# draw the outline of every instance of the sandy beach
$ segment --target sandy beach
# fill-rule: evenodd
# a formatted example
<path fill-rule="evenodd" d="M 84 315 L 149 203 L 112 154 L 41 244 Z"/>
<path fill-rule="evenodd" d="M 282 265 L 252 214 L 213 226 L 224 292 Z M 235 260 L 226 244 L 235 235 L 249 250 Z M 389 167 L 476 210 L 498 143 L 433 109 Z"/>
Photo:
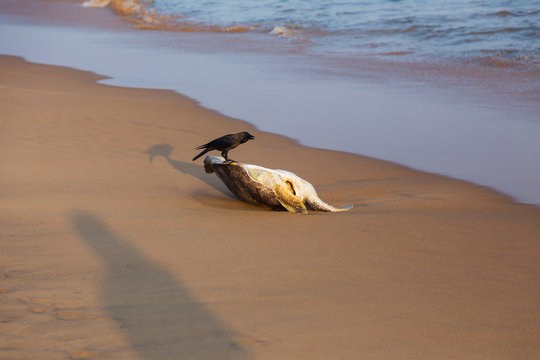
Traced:
<path fill-rule="evenodd" d="M 394 162 L 427 172 L 440 174 L 490 187 L 524 203 L 540 206 L 540 162 L 538 157 L 540 132 L 540 72 L 538 66 L 508 65 L 495 54 L 494 65 L 484 65 L 484 55 L 475 62 L 461 52 L 462 57 L 428 61 L 419 55 L 410 54 L 412 59 L 387 55 L 382 59 L 366 56 L 341 57 L 337 55 L 315 53 L 306 45 L 329 41 L 326 37 L 310 40 L 269 35 L 271 27 L 242 33 L 142 30 L 133 23 L 134 17 L 117 15 L 111 7 L 84 7 L 81 0 L 0 0 L 0 33 L 10 34 L 0 39 L 0 54 L 22 57 L 30 62 L 70 67 L 108 76 L 99 83 L 126 87 L 173 90 L 196 100 L 205 107 L 234 118 L 247 121 L 263 131 L 285 135 L 305 145 L 369 156 Z M 533 18 L 540 15 L 518 16 L 517 10 L 514 15 L 486 17 L 484 26 L 518 29 L 502 20 Z M 181 4 L 183 0 L 156 0 L 143 3 L 151 7 L 167 2 Z M 498 5 L 487 2 L 477 15 L 484 17 L 486 11 Z M 487 37 L 506 38 L 510 33 L 497 32 Z M 433 18 L 433 29 L 445 24 Z M 526 48 L 535 41 L 525 40 L 519 44 Z M 137 1 L 115 0 L 111 3 L 133 3 Z M 421 14 L 413 13 L 419 22 L 423 22 Z M 206 7 L 201 13 L 212 13 L 211 7 Z M 460 37 L 454 41 L 467 43 L 467 39 Z M 359 2 L 350 2 L 355 7 L 363 7 Z M 526 56 L 534 63 L 533 53 Z M 452 48 L 436 46 L 433 50 Z M 390 3 L 396 8 L 402 2 Z M 109 1 L 93 1 L 104 5 Z M 418 0 L 403 0 L 412 4 Z M 438 30 L 434 36 L 446 33 Z"/>
<path fill-rule="evenodd" d="M 97 84 L 101 76 L 73 69 L 28 63 L 18 57 L 0 56 L 1 139 L 0 171 L 0 359 L 533 359 L 540 351 L 540 208 L 513 202 L 510 198 L 483 187 L 356 155 L 304 147 L 287 138 L 258 131 L 248 124 L 200 107 L 196 102 L 170 91 L 133 89 Z M 223 134 L 244 130 L 254 133 L 256 139 L 230 152 L 235 160 L 293 171 L 313 184 L 324 201 L 337 206 L 355 205 L 349 213 L 300 215 L 267 210 L 238 201 L 213 174 L 204 174 L 202 159 L 193 163 L 194 147 Z"/>

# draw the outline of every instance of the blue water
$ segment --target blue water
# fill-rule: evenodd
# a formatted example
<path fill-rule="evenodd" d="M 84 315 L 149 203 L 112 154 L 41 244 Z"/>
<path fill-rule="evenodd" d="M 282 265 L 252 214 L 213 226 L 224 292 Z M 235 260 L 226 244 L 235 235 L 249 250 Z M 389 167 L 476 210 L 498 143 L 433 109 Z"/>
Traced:
<path fill-rule="evenodd" d="M 125 6 L 138 11 L 129 11 L 131 17 L 138 18 L 146 28 L 166 28 L 187 31 L 216 31 L 233 32 L 238 31 L 266 33 L 286 38 L 304 51 L 352 56 L 382 56 L 401 57 L 405 60 L 427 59 L 437 61 L 449 59 L 505 67 L 517 65 L 540 66 L 540 1 L 534 0 L 347 0 L 281 0 L 277 1 L 231 0 L 156 0 L 150 5 L 138 7 L 136 0 L 112 0 L 111 5 L 122 3 L 125 14 Z M 161 18 L 151 14 L 168 15 Z"/>

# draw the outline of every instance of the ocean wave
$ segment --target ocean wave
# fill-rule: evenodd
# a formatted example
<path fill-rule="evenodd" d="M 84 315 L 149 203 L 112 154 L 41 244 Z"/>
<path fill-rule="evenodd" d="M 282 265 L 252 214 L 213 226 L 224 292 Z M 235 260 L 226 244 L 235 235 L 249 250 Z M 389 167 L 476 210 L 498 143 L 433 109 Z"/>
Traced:
<path fill-rule="evenodd" d="M 380 5 L 379 1 L 369 0 L 361 4 L 352 1 L 334 2 L 327 0 L 316 0 L 301 5 L 292 0 L 282 0 L 276 3 L 258 3 L 245 0 L 203 2 L 192 0 L 87 0 L 81 5 L 87 7 L 106 7 L 138 29 L 186 32 L 233 33 L 256 33 L 287 39 L 301 51 L 312 51 L 316 53 L 392 56 L 412 55 L 416 57 L 469 59 L 479 54 L 478 63 L 503 67 L 515 61 L 519 63 L 537 63 L 535 59 L 539 57 L 539 50 L 534 45 L 540 34 L 540 27 L 536 25 L 540 11 L 522 2 L 517 7 L 495 0 L 498 4 L 477 6 L 463 11 L 456 7 L 466 0 L 449 0 L 449 5 L 440 8 L 430 4 L 426 9 L 417 9 L 414 0 L 402 0 L 403 6 L 391 4 Z M 513 46 L 520 50 L 515 54 L 482 54 L 483 49 L 499 49 Z"/>
<path fill-rule="evenodd" d="M 540 67 L 540 57 L 525 53 L 522 51 L 515 49 L 504 49 L 490 50 L 486 49 L 478 52 L 477 56 L 474 56 L 464 62 L 485 66 L 503 68 L 512 68 L 517 69 L 522 68 L 531 69 Z"/>
<path fill-rule="evenodd" d="M 540 12 L 540 10 L 516 10 L 512 11 L 508 10 L 501 10 L 492 13 L 488 13 L 487 15 L 493 17 L 521 17 L 538 15 Z"/>
<path fill-rule="evenodd" d="M 88 0 L 81 4 L 85 7 L 109 7 L 115 14 L 124 18 L 131 22 L 135 28 L 143 30 L 161 30 L 185 32 L 206 32 L 229 33 L 237 33 L 251 31 L 257 29 L 259 25 L 253 25 L 247 26 L 237 25 L 221 26 L 185 21 L 181 15 L 175 14 L 164 14 L 153 7 L 153 2 L 144 0 Z"/>
<path fill-rule="evenodd" d="M 540 28 L 532 26 L 530 27 L 521 27 L 523 28 L 516 27 L 512 27 L 488 30 L 474 31 L 469 32 L 469 35 L 491 35 L 503 33 L 507 33 L 526 32 L 531 31 L 536 32 L 537 35 L 540 30 Z"/>
<path fill-rule="evenodd" d="M 524 64 L 517 59 L 509 59 L 504 57 L 498 56 L 484 56 L 482 57 L 478 57 L 471 60 L 470 62 L 485 66 L 495 67 L 502 68 L 515 68 Z"/>
<path fill-rule="evenodd" d="M 81 5 L 84 7 L 104 7 L 108 6 L 111 0 L 87 0 Z"/>
<path fill-rule="evenodd" d="M 413 54 L 413 51 L 407 50 L 403 50 L 405 51 L 394 51 L 381 53 L 378 55 L 385 56 L 402 56 L 409 55 Z"/>
<path fill-rule="evenodd" d="M 517 16 L 516 14 L 510 11 L 506 10 L 502 10 L 489 14 L 492 16 L 502 17 L 513 16 Z"/>
<path fill-rule="evenodd" d="M 85 7 L 108 7 L 117 15 L 125 18 L 132 23 L 135 28 L 143 30 L 162 30 L 184 32 L 202 32 L 225 33 L 240 33 L 260 30 L 260 24 L 240 25 L 233 24 L 226 26 L 214 25 L 197 22 L 187 21 L 181 15 L 175 14 L 164 14 L 153 7 L 152 1 L 138 0 L 87 0 L 81 5 Z M 302 32 L 301 30 L 283 26 L 275 26 L 271 31 L 266 30 L 270 35 L 286 37 L 291 37 Z"/>
<path fill-rule="evenodd" d="M 271 35 L 278 36 L 291 37 L 294 33 L 294 31 L 284 26 L 276 26 L 268 33 Z"/>
<path fill-rule="evenodd" d="M 374 36 L 384 35 L 389 36 L 394 35 L 405 34 L 405 35 L 409 34 L 420 37 L 427 35 L 432 35 L 436 33 L 441 26 L 436 25 L 432 25 L 426 24 L 427 25 L 419 24 L 415 24 L 404 27 L 382 28 L 368 29 L 364 31 L 367 35 L 376 35 Z"/>

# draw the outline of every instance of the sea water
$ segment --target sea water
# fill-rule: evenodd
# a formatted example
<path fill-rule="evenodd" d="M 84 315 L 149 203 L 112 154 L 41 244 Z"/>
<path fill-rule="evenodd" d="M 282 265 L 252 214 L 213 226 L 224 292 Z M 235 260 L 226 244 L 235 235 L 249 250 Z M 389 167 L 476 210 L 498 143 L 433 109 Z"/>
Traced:
<path fill-rule="evenodd" d="M 253 32 L 285 37 L 297 43 L 298 47 L 316 53 L 328 53 L 352 56 L 402 56 L 408 59 L 453 59 L 504 66 L 519 64 L 540 65 L 540 1 L 532 0 L 341 0 L 281 0 L 277 1 L 231 0 L 156 0 L 149 2 L 142 0 L 90 0 L 85 2 L 86 6 L 109 6 L 120 15 L 130 16 L 140 29 L 164 29 L 197 32 Z"/>

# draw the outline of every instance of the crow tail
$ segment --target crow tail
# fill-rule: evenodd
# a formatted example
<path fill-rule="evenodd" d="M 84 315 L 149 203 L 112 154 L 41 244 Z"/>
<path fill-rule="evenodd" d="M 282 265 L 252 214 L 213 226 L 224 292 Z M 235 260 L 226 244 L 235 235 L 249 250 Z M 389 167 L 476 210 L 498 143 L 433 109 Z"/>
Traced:
<path fill-rule="evenodd" d="M 204 150 L 192 159 L 192 161 L 195 161 L 196 160 L 205 154 L 212 149 L 206 149 Z"/>

